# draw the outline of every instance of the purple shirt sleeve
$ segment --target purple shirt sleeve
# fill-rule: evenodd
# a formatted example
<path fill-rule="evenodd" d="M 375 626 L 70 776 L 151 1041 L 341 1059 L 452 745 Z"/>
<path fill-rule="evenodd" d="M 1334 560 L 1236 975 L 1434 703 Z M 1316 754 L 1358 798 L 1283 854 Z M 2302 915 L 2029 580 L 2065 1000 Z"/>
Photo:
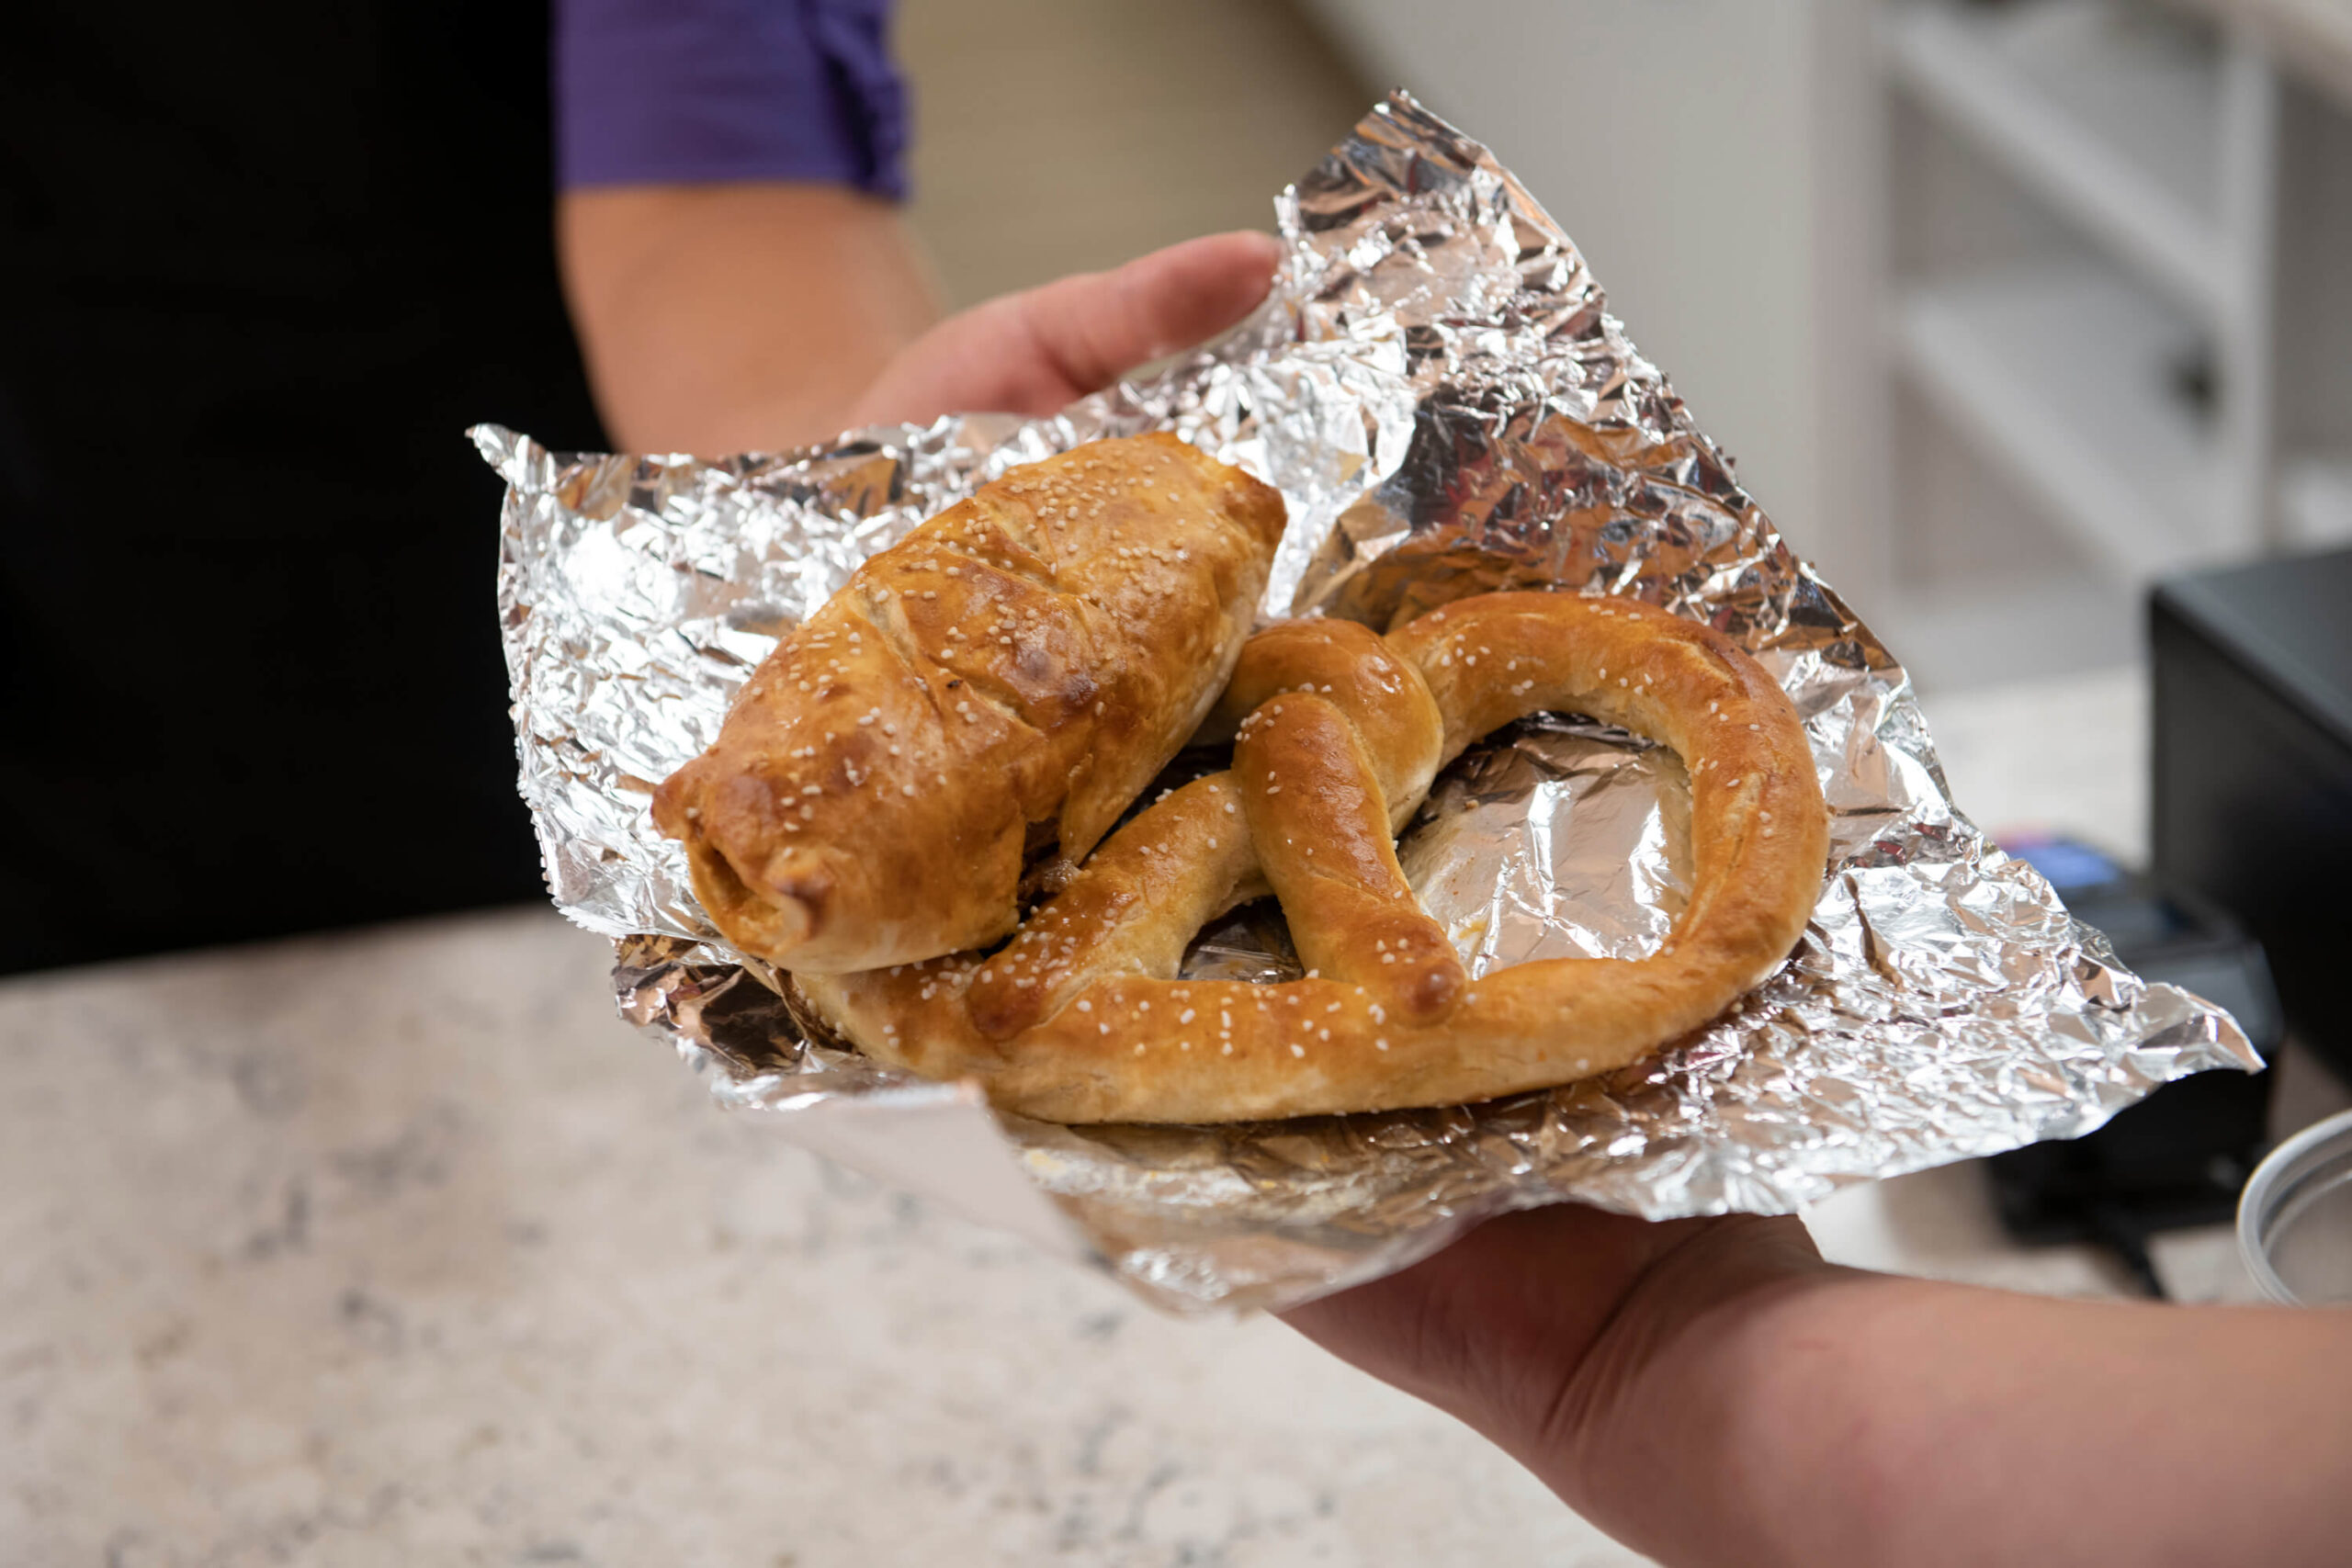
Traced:
<path fill-rule="evenodd" d="M 899 200 L 906 194 L 907 94 L 886 42 L 890 0 L 556 0 L 553 56 L 558 181 L 563 186 L 776 180 L 840 184 Z"/>

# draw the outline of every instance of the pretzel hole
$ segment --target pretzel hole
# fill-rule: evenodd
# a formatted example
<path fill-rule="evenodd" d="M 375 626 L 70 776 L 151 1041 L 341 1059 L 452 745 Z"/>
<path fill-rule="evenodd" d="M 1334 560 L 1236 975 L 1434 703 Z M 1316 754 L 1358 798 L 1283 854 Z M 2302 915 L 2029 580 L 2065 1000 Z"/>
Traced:
<path fill-rule="evenodd" d="M 1541 713 L 1502 728 L 1472 747 L 1439 775 L 1419 814 L 1398 839 L 1398 862 L 1430 914 L 1446 928 L 1473 978 L 1529 959 L 1561 957 L 1642 958 L 1661 948 L 1687 904 L 1692 874 L 1690 784 L 1679 755 L 1661 743 L 1577 716 Z"/>
<path fill-rule="evenodd" d="M 1080 867 L 1059 854 L 1059 819 L 1050 818 L 1027 824 L 1023 854 L 1023 871 L 1016 895 L 1023 919 L 1035 907 L 1057 895 L 1076 874 Z"/>
<path fill-rule="evenodd" d="M 1305 973 L 1277 900 L 1270 897 L 1249 900 L 1203 927 L 1187 948 L 1178 976 L 1187 981 L 1238 981 L 1260 984 L 1276 984 L 1302 978 Z"/>
<path fill-rule="evenodd" d="M 1534 715 L 1492 732 L 1441 773 L 1422 807 L 1397 840 L 1399 863 L 1423 907 L 1447 929 L 1455 952 L 1474 977 L 1530 958 L 1586 956 L 1639 958 L 1658 951 L 1687 903 L 1691 876 L 1690 780 L 1677 753 L 1657 741 L 1577 714 Z M 1262 897 L 1241 905 L 1201 929 L 1184 953 L 1180 978 L 1276 984 L 1305 974 L 1277 899 Z M 1190 750 L 1145 793 L 1144 802 L 1224 764 L 1222 748 Z M 1493 887 L 1495 860 L 1507 856 L 1514 861 L 1495 897 L 1476 904 L 1448 897 L 1449 887 Z M 1540 864 L 1531 846 L 1548 842 L 1553 856 Z"/>

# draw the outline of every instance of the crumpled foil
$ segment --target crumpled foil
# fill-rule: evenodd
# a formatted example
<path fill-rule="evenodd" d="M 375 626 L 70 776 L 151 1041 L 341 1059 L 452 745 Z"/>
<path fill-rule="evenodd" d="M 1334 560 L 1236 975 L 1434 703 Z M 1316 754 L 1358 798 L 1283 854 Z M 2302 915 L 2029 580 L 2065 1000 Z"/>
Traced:
<path fill-rule="evenodd" d="M 861 559 L 1006 468 L 1094 438 L 1166 428 L 1279 486 L 1291 510 L 1262 618 L 1324 613 L 1387 626 L 1460 595 L 1513 585 L 1636 597 L 1709 622 L 1741 641 L 1785 686 L 1804 717 L 1835 821 L 1830 869 L 1807 934 L 1783 967 L 1729 1013 L 1651 1060 L 1597 1080 L 1474 1107 L 1202 1128 L 1057 1126 L 998 1117 L 1012 1150 L 1118 1276 L 1166 1308 L 1279 1307 L 1408 1265 L 1489 1213 L 1569 1198 L 1648 1217 L 1794 1210 L 1845 1184 L 2086 1132 L 2168 1078 L 2258 1062 L 2227 1014 L 2175 987 L 2143 984 L 2027 863 L 2005 856 L 1954 807 L 1904 669 L 1770 525 L 1656 368 L 1634 349 L 1566 235 L 1483 148 L 1397 94 L 1276 202 L 1287 254 L 1269 299 L 1243 326 L 1164 371 L 1034 421 L 985 414 L 853 433 L 821 449 L 715 459 L 555 455 L 493 427 L 476 438 L 508 481 L 500 591 L 523 773 L 558 907 L 616 942 L 621 1010 L 718 1073 L 722 1100 L 789 1118 L 843 1097 L 909 1096 L 908 1076 L 804 1039 L 757 964 L 730 951 L 695 905 L 682 852 L 650 823 L 649 791 L 713 739 L 735 690 L 783 632 L 824 603 Z M 1399 844 L 1402 864 L 1476 971 L 1541 955 L 1643 953 L 1661 941 L 1687 890 L 1686 805 L 1679 761 L 1636 738 L 1564 716 L 1514 725 L 1454 764 Z M 1195 943 L 1187 975 L 1276 978 L 1297 973 L 1277 913 L 1244 908 Z"/>

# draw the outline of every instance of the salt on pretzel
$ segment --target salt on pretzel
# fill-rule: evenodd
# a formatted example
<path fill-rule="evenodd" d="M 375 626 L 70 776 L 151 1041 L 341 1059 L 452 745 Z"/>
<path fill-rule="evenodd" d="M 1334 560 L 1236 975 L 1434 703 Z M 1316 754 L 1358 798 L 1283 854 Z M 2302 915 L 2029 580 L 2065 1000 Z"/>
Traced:
<path fill-rule="evenodd" d="M 1340 621 L 1294 622 L 1250 639 L 1211 722 L 1234 725 L 1233 766 L 1167 794 L 1108 839 L 1057 896 L 1035 910 L 1006 946 L 865 973 L 795 976 L 806 998 L 832 1027 L 871 1055 L 934 1078 L 976 1077 L 1000 1107 L 1057 1122 L 1203 1122 L 1464 1103 L 1570 1081 L 1626 1065 L 1705 1022 L 1774 970 L 1797 941 L 1817 897 L 1827 852 L 1827 818 L 1803 727 L 1781 687 L 1729 639 L 1709 626 L 1629 601 L 1509 592 L 1457 602 L 1385 636 Z M 1443 929 L 1419 908 L 1396 863 L 1393 835 L 1418 807 L 1438 769 L 1485 733 L 1544 710 L 1579 712 L 1664 742 L 1682 757 L 1690 781 L 1692 878 L 1688 902 L 1658 951 L 1638 959 L 1548 959 L 1468 977 Z M 1269 885 L 1280 899 L 1308 976 L 1278 985 L 1174 979 L 1200 926 Z"/>
<path fill-rule="evenodd" d="M 1025 863 L 1051 845 L 1057 860 L 1082 861 L 1183 743 L 1218 697 L 1251 626 L 1284 521 L 1279 492 L 1165 433 L 1091 444 L 1008 472 L 861 565 L 842 591 L 781 642 L 742 688 L 714 745 L 659 786 L 652 809 L 662 831 L 683 843 L 702 908 L 739 949 L 798 972 L 865 970 L 994 942 L 1017 927 Z"/>

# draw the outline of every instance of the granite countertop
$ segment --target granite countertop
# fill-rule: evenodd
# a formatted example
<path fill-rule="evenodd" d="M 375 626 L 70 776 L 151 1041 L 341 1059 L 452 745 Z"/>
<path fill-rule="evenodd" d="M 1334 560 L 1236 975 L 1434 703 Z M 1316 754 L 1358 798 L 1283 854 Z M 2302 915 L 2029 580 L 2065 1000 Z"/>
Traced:
<path fill-rule="evenodd" d="M 1351 1372 L 1275 1323 L 1168 1321 L 1102 1279 L 821 1164 L 758 1119 L 722 1112 L 673 1056 L 610 1016 L 607 944 L 531 909 L 17 980 L 0 986 L 0 1562 L 224 1568 L 266 1563 L 716 1563 L 823 1568 L 837 1564 L 1633 1562 L 1511 1463 L 1451 1420 Z"/>
<path fill-rule="evenodd" d="M 0 1562 L 222 1568 L 265 1563 L 955 1564 L 1637 1563 L 1451 1419 L 1347 1371 L 1274 1322 L 1169 1321 L 1101 1278 L 825 1165 L 783 1140 L 772 1120 L 723 1113 L 668 1053 L 615 1021 L 605 994 L 609 948 L 542 910 L 521 910 L 0 982 Z M 1826 1251 L 1850 1261 L 2053 1291 L 2116 1291 L 2121 1279 L 2085 1250 L 2019 1251 L 2000 1239 L 1973 1170 L 1957 1168 L 1851 1190 L 1811 1216 Z M 2099 777 L 2138 765 L 2132 705 L 2093 689 L 1930 706 L 1965 802 L 1973 771 L 1999 796 L 2001 750 L 2058 715 L 2081 758 L 2078 810 L 2109 827 L 2134 820 Z M 2168 1240 L 2158 1262 L 2182 1295 L 2244 1296 L 2225 1230 Z"/>

